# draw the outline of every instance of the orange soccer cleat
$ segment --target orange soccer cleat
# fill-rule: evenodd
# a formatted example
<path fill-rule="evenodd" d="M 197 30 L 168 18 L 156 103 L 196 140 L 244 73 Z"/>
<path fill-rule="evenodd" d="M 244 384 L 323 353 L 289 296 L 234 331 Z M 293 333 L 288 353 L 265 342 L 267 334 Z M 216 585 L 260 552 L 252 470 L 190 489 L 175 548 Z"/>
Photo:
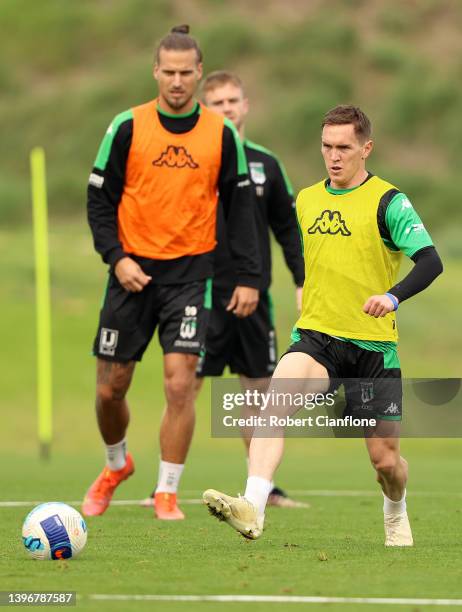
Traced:
<path fill-rule="evenodd" d="M 184 513 L 177 507 L 177 497 L 175 493 L 156 492 L 154 499 L 154 509 L 156 517 L 161 520 L 181 520 L 185 518 Z"/>
<path fill-rule="evenodd" d="M 116 471 L 112 471 L 106 466 L 101 473 L 88 490 L 85 496 L 82 508 L 83 514 L 87 516 L 94 516 L 103 514 L 109 505 L 115 490 L 119 484 L 131 476 L 134 472 L 134 463 L 131 454 L 127 452 L 126 459 L 126 465 L 121 469 Z"/>

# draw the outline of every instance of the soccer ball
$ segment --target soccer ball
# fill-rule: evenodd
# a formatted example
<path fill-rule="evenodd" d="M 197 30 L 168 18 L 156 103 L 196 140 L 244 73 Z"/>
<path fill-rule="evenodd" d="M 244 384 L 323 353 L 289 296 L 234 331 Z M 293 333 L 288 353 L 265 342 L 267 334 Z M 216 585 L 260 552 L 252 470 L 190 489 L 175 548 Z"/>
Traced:
<path fill-rule="evenodd" d="M 34 559 L 47 560 L 71 559 L 81 552 L 87 542 L 87 528 L 84 520 L 78 511 L 66 504 L 58 502 L 51 502 L 38 505 L 27 515 L 22 528 L 22 537 L 25 548 Z"/>

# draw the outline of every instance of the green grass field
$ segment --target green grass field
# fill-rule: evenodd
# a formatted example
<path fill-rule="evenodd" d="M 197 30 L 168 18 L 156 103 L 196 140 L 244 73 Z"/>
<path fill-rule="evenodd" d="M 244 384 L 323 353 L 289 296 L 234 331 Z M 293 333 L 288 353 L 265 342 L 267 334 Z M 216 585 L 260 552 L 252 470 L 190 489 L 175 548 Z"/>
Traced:
<path fill-rule="evenodd" d="M 39 462 L 36 435 L 34 285 L 31 230 L 26 228 L 0 234 L 2 268 L 0 329 L 3 342 L 0 364 L 2 375 L 0 469 L 0 501 L 32 502 L 20 507 L 0 507 L 0 590 L 76 590 L 79 610 L 160 610 L 171 611 L 222 610 L 286 610 L 287 604 L 193 602 L 103 601 L 92 599 L 94 594 L 335 596 L 346 597 L 462 598 L 462 574 L 460 545 L 462 496 L 460 440 L 403 440 L 403 453 L 411 464 L 408 505 L 416 545 L 410 550 L 384 550 L 381 498 L 361 440 L 288 440 L 285 460 L 278 474 L 278 483 L 312 506 L 308 509 L 269 509 L 265 536 L 255 543 L 242 540 L 226 526 L 209 518 L 205 509 L 195 502 L 205 487 L 216 487 L 233 492 L 244 491 L 245 464 L 242 446 L 238 440 L 210 439 L 210 392 L 206 386 L 198 404 L 197 430 L 181 486 L 187 521 L 171 524 L 154 521 L 151 511 L 134 505 L 111 507 L 105 516 L 90 519 L 88 544 L 81 557 L 69 562 L 35 562 L 27 558 L 20 539 L 21 523 L 35 501 L 78 501 L 102 466 L 103 453 L 93 414 L 94 364 L 90 348 L 105 282 L 105 270 L 93 250 L 84 222 L 51 224 L 53 311 L 54 443 L 50 462 Z M 459 261 L 445 261 L 445 272 L 434 287 L 400 309 L 401 361 L 406 376 L 461 376 L 462 360 L 456 336 L 462 293 Z M 132 421 L 127 441 L 136 461 L 137 472 L 117 493 L 116 500 L 144 498 L 155 482 L 158 457 L 157 428 L 163 405 L 159 348 L 156 340 L 137 372 L 130 394 Z M 286 346 L 295 315 L 289 278 L 277 250 L 274 294 L 281 351 Z M 288 609 L 377 610 L 377 604 L 295 604 Z M 398 606 L 399 610 L 427 610 L 435 607 L 414 604 Z"/>

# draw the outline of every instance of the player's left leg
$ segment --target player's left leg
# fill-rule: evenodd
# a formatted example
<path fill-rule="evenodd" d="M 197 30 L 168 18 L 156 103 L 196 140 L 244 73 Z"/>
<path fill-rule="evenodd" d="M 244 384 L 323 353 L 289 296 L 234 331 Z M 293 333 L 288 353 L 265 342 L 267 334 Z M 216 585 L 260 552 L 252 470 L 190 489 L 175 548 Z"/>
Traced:
<path fill-rule="evenodd" d="M 149 497 L 142 500 L 139 505 L 156 508 L 156 494 L 157 496 L 157 509 L 156 514 L 158 518 L 184 518 L 183 513 L 176 507 L 176 494 L 194 429 L 195 421 L 195 402 L 200 386 L 195 374 L 198 358 L 194 355 L 170 353 L 164 356 L 164 387 L 167 401 L 161 423 L 160 434 L 161 461 L 159 468 L 158 481 Z M 191 376 L 193 376 L 192 387 L 191 393 Z"/>
<path fill-rule="evenodd" d="M 378 420 L 377 431 L 369 433 L 366 443 L 371 462 L 376 472 L 376 477 L 382 489 L 384 500 L 383 513 L 384 511 L 385 546 L 413 546 L 413 539 L 406 508 L 406 485 L 408 477 L 408 463 L 400 454 L 399 427 L 399 422 L 386 422 Z M 388 434 L 393 437 L 386 437 Z"/>
<path fill-rule="evenodd" d="M 176 495 L 194 429 L 195 419 L 194 396 L 195 371 L 197 366 L 198 356 L 194 355 L 177 353 L 171 353 L 164 356 L 164 384 L 166 399 L 166 407 L 161 421 L 160 434 L 161 459 L 155 497 L 155 506 L 157 518 L 171 520 L 184 518 L 183 514 L 176 504 Z"/>
<path fill-rule="evenodd" d="M 413 540 L 406 509 L 406 486 L 408 474 L 407 462 L 400 455 L 400 425 L 402 417 L 402 385 L 399 359 L 395 345 L 390 347 L 384 352 L 374 351 L 354 346 L 349 349 L 353 370 L 357 378 L 350 379 L 345 386 L 349 409 L 357 416 L 371 417 L 375 415 L 376 425 L 365 429 L 366 443 L 371 462 L 376 472 L 377 480 L 381 486 L 384 498 L 385 546 L 413 546 Z"/>
<path fill-rule="evenodd" d="M 183 519 L 184 515 L 178 507 L 176 496 L 193 433 L 195 421 L 195 388 L 196 370 L 199 356 L 204 344 L 209 312 L 209 301 L 207 295 L 210 284 L 204 280 L 176 286 L 164 286 L 161 300 L 159 338 L 164 351 L 164 385 L 166 404 L 160 427 L 160 444 L 161 456 L 157 486 L 154 498 L 155 513 L 158 519 L 171 520 Z"/>
<path fill-rule="evenodd" d="M 194 389 L 194 400 L 198 399 L 205 377 L 212 376 L 221 376 L 229 360 L 229 353 L 233 345 L 236 328 L 236 316 L 226 311 L 232 292 L 213 289 L 212 304 L 207 325 L 205 349 L 200 355 L 195 374 Z M 139 503 L 145 507 L 153 507 L 155 503 L 155 495 L 157 486 L 154 486 L 150 495 Z"/>

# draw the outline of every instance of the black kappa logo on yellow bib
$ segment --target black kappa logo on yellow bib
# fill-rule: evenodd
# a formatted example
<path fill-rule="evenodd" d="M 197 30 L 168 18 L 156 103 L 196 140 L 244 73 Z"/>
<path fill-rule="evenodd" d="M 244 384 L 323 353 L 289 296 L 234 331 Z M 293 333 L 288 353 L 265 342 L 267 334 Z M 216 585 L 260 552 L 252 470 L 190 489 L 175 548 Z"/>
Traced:
<path fill-rule="evenodd" d="M 322 234 L 329 234 L 333 235 L 340 234 L 344 236 L 349 236 L 352 234 L 348 229 L 344 220 L 343 220 L 339 211 L 324 210 L 321 214 L 315 221 L 312 226 L 308 229 L 308 233 L 311 234 L 318 232 Z"/>
<path fill-rule="evenodd" d="M 151 163 L 155 166 L 160 166 L 175 167 L 179 168 L 188 167 L 195 169 L 199 167 L 199 166 L 193 159 L 185 147 L 181 146 L 177 147 L 178 146 L 169 145 L 165 151 L 156 159 Z"/>

